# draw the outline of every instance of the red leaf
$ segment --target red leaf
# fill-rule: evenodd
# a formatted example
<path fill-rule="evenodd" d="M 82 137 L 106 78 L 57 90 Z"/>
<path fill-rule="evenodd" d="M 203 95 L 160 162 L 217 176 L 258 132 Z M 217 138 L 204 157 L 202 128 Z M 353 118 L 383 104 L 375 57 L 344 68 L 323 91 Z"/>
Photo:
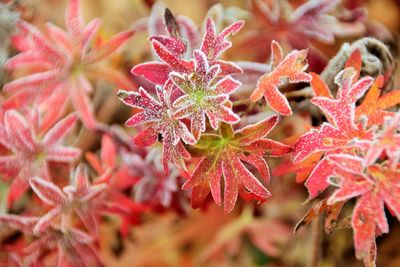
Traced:
<path fill-rule="evenodd" d="M 42 200 L 46 203 L 50 205 L 60 205 L 64 204 L 67 200 L 65 195 L 64 194 L 57 186 L 50 182 L 44 180 L 38 177 L 32 177 L 29 182 L 31 186 L 34 191 L 40 198 Z"/>
<path fill-rule="evenodd" d="M 343 68 L 347 68 L 351 67 L 354 68 L 357 74 L 354 78 L 354 81 L 358 80 L 360 74 L 362 63 L 362 57 L 361 52 L 359 49 L 355 49 L 350 55 L 345 64 L 345 67 Z"/>
<path fill-rule="evenodd" d="M 333 98 L 333 96 L 331 94 L 330 90 L 324 81 L 320 76 L 315 73 L 310 73 L 312 76 L 311 86 L 314 92 L 314 94 L 318 97 L 320 97 Z"/>
<path fill-rule="evenodd" d="M 272 41 L 271 49 L 275 51 L 272 55 L 271 64 L 271 72 L 266 74 L 259 79 L 257 87 L 250 97 L 251 101 L 255 102 L 264 96 L 268 104 L 277 112 L 282 115 L 288 116 L 292 114 L 292 111 L 286 98 L 279 90 L 278 87 L 286 84 L 281 80 L 284 78 L 288 78 L 288 83 L 311 82 L 312 76 L 304 72 L 307 67 L 306 57 L 307 55 L 307 50 L 303 50 L 299 51 L 295 50 L 290 53 L 278 63 L 275 61 L 282 56 L 275 54 L 280 54 L 281 49 L 278 43 Z"/>
<path fill-rule="evenodd" d="M 263 157 L 268 152 L 275 155 L 275 149 L 280 149 L 285 145 L 278 143 L 269 143 L 273 140 L 264 139 L 267 134 L 275 125 L 277 121 L 277 116 L 272 116 L 255 125 L 248 126 L 239 131 L 233 132 L 231 126 L 224 124 L 221 126 L 220 135 L 204 134 L 194 147 L 203 157 L 190 177 L 183 186 L 183 190 L 192 188 L 192 207 L 198 207 L 203 203 L 211 189 L 212 197 L 219 206 L 222 202 L 221 195 L 221 174 L 224 178 L 225 183 L 223 204 L 225 213 L 230 212 L 234 206 L 239 193 L 247 200 L 255 199 L 258 201 L 265 201 L 271 195 L 261 182 L 246 168 L 242 161 L 247 162 L 255 166 L 267 183 L 269 179 L 269 172 L 268 167 Z M 259 145 L 265 141 L 265 145 Z"/>
<path fill-rule="evenodd" d="M 138 134 L 135 138 L 135 142 L 140 145 L 147 146 L 154 144 L 157 140 L 160 133 L 163 139 L 164 166 L 167 167 L 166 163 L 168 158 L 167 153 L 171 152 L 173 156 L 173 161 L 179 161 L 190 155 L 187 155 L 183 146 L 177 147 L 182 139 L 185 143 L 194 144 L 195 140 L 184 123 L 178 120 L 173 117 L 175 110 L 171 103 L 171 99 L 172 83 L 166 83 L 163 88 L 157 86 L 158 102 L 142 88 L 139 89 L 139 93 L 120 90 L 117 94 L 123 102 L 130 106 L 142 109 L 143 110 L 129 119 L 126 124 L 129 126 L 134 126 L 146 123 L 147 127 Z"/>

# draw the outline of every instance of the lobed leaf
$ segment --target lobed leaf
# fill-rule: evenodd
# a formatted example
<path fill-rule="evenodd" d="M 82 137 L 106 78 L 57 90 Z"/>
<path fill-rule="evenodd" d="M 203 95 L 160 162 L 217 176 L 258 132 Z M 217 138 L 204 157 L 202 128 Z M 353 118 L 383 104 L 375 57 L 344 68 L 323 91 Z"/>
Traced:
<path fill-rule="evenodd" d="M 312 76 L 304 72 L 307 67 L 306 57 L 307 55 L 307 50 L 303 50 L 299 51 L 295 50 L 290 53 L 278 63 L 276 61 L 276 54 L 280 54 L 282 50 L 277 42 L 273 41 L 271 45 L 271 48 L 274 52 L 271 59 L 271 72 L 262 76 L 259 80 L 256 88 L 250 97 L 251 101 L 255 102 L 264 97 L 268 104 L 277 112 L 282 115 L 288 116 L 293 114 L 288 101 L 284 95 L 279 91 L 279 87 L 285 84 L 282 80 L 287 77 L 289 83 L 309 82 L 312 80 Z M 279 55 L 278 58 L 282 56 Z"/>

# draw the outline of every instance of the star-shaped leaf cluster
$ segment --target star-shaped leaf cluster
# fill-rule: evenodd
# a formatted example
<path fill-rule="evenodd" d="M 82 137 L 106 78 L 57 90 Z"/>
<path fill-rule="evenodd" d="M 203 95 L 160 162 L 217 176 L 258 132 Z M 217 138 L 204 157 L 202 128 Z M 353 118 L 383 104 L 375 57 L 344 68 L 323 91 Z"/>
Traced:
<path fill-rule="evenodd" d="M 242 84 L 230 76 L 227 76 L 221 79 L 217 78 L 221 71 L 219 65 L 210 66 L 205 54 L 199 50 L 194 50 L 195 67 L 194 72 L 188 75 L 182 75 L 176 72 L 172 72 L 170 76 L 175 85 L 185 94 L 174 101 L 173 105 L 177 108 L 175 115 L 178 119 L 191 118 L 191 131 L 197 141 L 201 133 L 206 130 L 206 114 L 213 129 L 217 129 L 219 121 L 233 124 L 238 122 L 241 119 L 230 109 L 231 103 L 229 100 L 229 95 Z"/>
<path fill-rule="evenodd" d="M 0 126 L 0 143 L 11 152 L 9 155 L 0 156 L 0 169 L 4 179 L 12 179 L 13 181 L 9 189 L 8 196 L 8 200 L 9 204 L 22 195 L 28 188 L 28 182 L 31 177 L 38 175 L 50 180 L 49 167 L 49 162 L 72 163 L 80 156 L 80 150 L 72 147 L 64 146 L 62 142 L 63 138 L 71 131 L 77 119 L 76 114 L 71 114 L 58 122 L 49 130 L 43 133 L 41 131 L 40 119 L 37 113 L 25 117 L 15 110 L 10 110 L 5 112 L 4 119 L 4 124 Z"/>
<path fill-rule="evenodd" d="M 231 43 L 226 39 L 229 35 L 237 33 L 243 27 L 244 21 L 238 21 L 223 29 L 220 33 L 216 33 L 215 24 L 209 17 L 205 24 L 205 33 L 200 48 L 188 52 L 187 42 L 183 38 L 184 23 L 175 19 L 170 11 L 166 8 L 163 24 L 158 15 L 152 14 L 149 23 L 151 29 L 164 35 L 155 35 L 150 37 L 154 52 L 161 61 L 150 62 L 137 65 L 132 70 L 132 74 L 144 76 L 148 80 L 156 84 L 156 91 L 160 101 L 156 101 L 149 93 L 147 89 L 141 88 L 138 93 L 131 93 L 120 91 L 119 96 L 126 104 L 143 110 L 127 121 L 127 126 L 137 126 L 145 123 L 147 127 L 134 138 L 137 145 L 146 146 L 152 145 L 158 140 L 159 134 L 162 138 L 163 148 L 163 163 L 165 171 L 168 172 L 168 161 L 177 164 L 179 169 L 186 172 L 184 160 L 190 159 L 190 155 L 180 141 L 192 146 L 206 130 L 206 117 L 208 117 L 210 125 L 213 129 L 217 129 L 220 122 L 236 123 L 241 119 L 231 110 L 232 106 L 228 96 L 242 84 L 233 78 L 230 74 L 240 73 L 241 69 L 234 64 L 219 59 L 220 54 L 230 47 Z M 187 118 L 190 118 L 191 133 L 187 129 L 186 124 Z"/>
<path fill-rule="evenodd" d="M 21 53 L 11 58 L 6 62 L 5 67 L 10 70 L 30 70 L 27 75 L 12 81 L 4 86 L 4 90 L 12 95 L 7 101 L 6 106 L 15 107 L 20 107 L 33 100 L 43 103 L 52 100 L 57 102 L 61 111 L 66 107 L 67 102 L 70 98 L 73 105 L 86 127 L 93 128 L 96 124 L 91 105 L 89 95 L 93 88 L 90 79 L 96 77 L 104 79 L 122 88 L 135 88 L 134 84 L 120 72 L 102 63 L 102 61 L 108 58 L 134 34 L 134 30 L 127 30 L 116 35 L 108 41 L 99 45 L 93 43 L 100 26 L 100 19 L 95 19 L 85 26 L 80 12 L 79 5 L 80 0 L 69 0 L 65 18 L 66 31 L 52 24 L 46 24 L 49 37 L 40 32 L 38 28 L 21 20 L 18 25 L 18 33 L 14 39 L 14 44 Z"/>
<path fill-rule="evenodd" d="M 52 227 L 48 227 L 46 231 L 36 235 L 34 233 L 34 229 L 41 217 L 7 214 L 0 214 L 0 222 L 7 225 L 28 235 L 32 235 L 36 237 L 34 241 L 27 245 L 21 248 L 18 252 L 24 255 L 24 263 L 30 266 L 45 266 L 45 264 L 49 264 L 57 265 L 61 263 L 76 266 L 102 266 L 103 264 L 97 251 L 94 247 L 93 244 L 94 239 L 84 231 L 74 227 L 63 229 Z M 50 256 L 50 257 L 41 258 L 43 255 Z M 55 256 L 53 260 L 49 259 L 51 256 Z"/>
<path fill-rule="evenodd" d="M 192 148 L 192 152 L 202 157 L 201 161 L 197 165 L 190 178 L 183 186 L 184 189 L 192 189 L 192 206 L 195 208 L 200 207 L 210 192 L 214 200 L 218 205 L 222 205 L 221 184 L 221 176 L 224 177 L 223 203 L 225 212 L 228 213 L 233 209 L 239 193 L 245 199 L 250 200 L 255 199 L 262 202 L 272 195 L 244 164 L 244 162 L 251 164 L 256 168 L 265 182 L 269 182 L 270 174 L 268 166 L 264 158 L 267 154 L 271 156 L 282 156 L 290 153 L 291 147 L 272 140 L 264 138 L 276 125 L 278 121 L 278 116 L 274 115 L 256 124 L 250 125 L 234 132 L 231 126 L 227 124 L 222 124 L 219 134 L 204 134 L 196 145 Z"/>
<path fill-rule="evenodd" d="M 143 124 L 148 126 L 135 137 L 135 143 L 141 146 L 152 146 L 158 139 L 158 135 L 161 133 L 163 145 L 163 163 L 165 171 L 168 172 L 168 160 L 172 161 L 180 166 L 183 164 L 183 159 L 187 159 L 191 157 L 182 145 L 181 140 L 189 144 L 194 144 L 196 141 L 183 122 L 175 118 L 175 114 L 176 110 L 171 103 L 172 83 L 165 83 L 164 89 L 160 86 L 156 87 L 157 94 L 159 101 L 155 100 L 145 89 L 140 88 L 138 93 L 134 92 L 119 91 L 118 95 L 123 102 L 130 106 L 142 109 L 143 111 L 136 114 L 127 121 L 126 125 L 131 127 Z"/>
<path fill-rule="evenodd" d="M 61 217 L 61 228 L 68 224 L 72 212 L 75 212 L 79 217 L 88 230 L 97 235 L 97 220 L 95 216 L 97 211 L 93 202 L 104 190 L 106 185 L 104 184 L 90 185 L 88 175 L 84 165 L 79 165 L 75 172 L 75 173 L 70 185 L 66 186 L 62 190 L 55 184 L 38 177 L 31 178 L 29 182 L 31 187 L 41 200 L 47 204 L 54 207 L 51 210 L 41 217 L 32 231 L 37 234 L 42 232 L 52 225 L 57 218 Z"/>
<path fill-rule="evenodd" d="M 156 84 L 163 85 L 169 78 L 170 72 L 176 72 L 182 74 L 189 74 L 194 72 L 195 64 L 191 58 L 193 52 L 196 47 L 192 46 L 190 48 L 186 45 L 189 41 L 184 38 L 193 39 L 200 39 L 198 31 L 194 31 L 186 19 L 177 21 L 172 15 L 168 9 L 165 10 L 165 26 L 164 35 L 159 35 L 151 36 L 150 38 L 154 52 L 161 61 L 155 61 L 139 64 L 134 67 L 131 72 L 135 75 L 142 76 L 148 80 Z M 219 65 L 220 69 L 219 76 L 223 76 L 237 74 L 243 72 L 236 64 L 222 60 L 218 57 L 231 46 L 231 42 L 225 39 L 230 35 L 236 34 L 244 25 L 244 21 L 238 21 L 230 25 L 224 29 L 218 34 L 216 33 L 215 24 L 211 18 L 207 18 L 205 25 L 205 33 L 201 45 L 198 49 L 206 55 L 210 66 Z M 191 35 L 198 35 L 194 38 L 193 36 L 180 34 L 185 32 L 189 33 L 188 29 L 190 29 Z"/>

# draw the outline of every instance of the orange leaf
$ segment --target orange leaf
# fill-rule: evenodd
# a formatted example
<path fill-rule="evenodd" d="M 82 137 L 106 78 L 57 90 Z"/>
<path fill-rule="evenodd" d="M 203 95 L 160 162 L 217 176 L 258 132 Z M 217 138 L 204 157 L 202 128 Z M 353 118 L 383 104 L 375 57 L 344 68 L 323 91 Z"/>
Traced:
<path fill-rule="evenodd" d="M 312 76 L 311 86 L 316 96 L 323 97 L 333 98 L 328 86 L 327 85 L 318 74 L 311 72 L 313 73 L 310 73 Z"/>
<path fill-rule="evenodd" d="M 345 64 L 345 68 L 351 67 L 355 69 L 357 73 L 357 74 L 354 79 L 355 81 L 358 80 L 360 73 L 362 62 L 362 57 L 361 53 L 359 49 L 355 49 L 351 54 Z"/>

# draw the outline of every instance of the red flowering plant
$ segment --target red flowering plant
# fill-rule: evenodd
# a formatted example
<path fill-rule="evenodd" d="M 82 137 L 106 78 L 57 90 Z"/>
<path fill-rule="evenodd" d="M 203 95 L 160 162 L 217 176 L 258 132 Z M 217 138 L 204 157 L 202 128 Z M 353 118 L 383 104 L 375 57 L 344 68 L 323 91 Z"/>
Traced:
<path fill-rule="evenodd" d="M 336 0 L 251 1 L 251 9 L 247 11 L 245 6 L 224 8 L 219 4 L 210 8 L 200 26 L 188 17 L 174 14 L 166 5 L 152 1 L 134 2 L 143 7 L 134 17 L 151 5 L 148 18 L 128 22 L 133 26 L 104 42 L 98 18 L 84 25 L 79 0 L 68 0 L 64 30 L 50 23 L 45 24 L 46 33 L 42 33 L 40 24 L 25 12 L 29 7 L 17 2 L 5 7 L 21 14 L 12 35 L 5 35 L 16 50 L 6 51 L 5 72 L 0 100 L 0 266 L 154 266 L 207 265 L 238 266 L 319 265 L 321 254 L 334 265 L 351 265 L 353 260 L 338 261 L 338 255 L 348 255 L 347 250 L 328 237 L 321 235 L 320 222 L 324 219 L 326 233 L 346 234 L 341 228 L 352 228 L 355 254 L 367 267 L 378 263 L 376 238 L 397 226 L 385 216 L 390 214 L 400 220 L 399 186 L 400 134 L 400 91 L 393 90 L 395 68 L 390 50 L 377 39 L 364 38 L 351 44 L 338 42 L 339 38 L 363 36 L 365 29 L 366 10 L 358 8 L 346 9 L 349 3 Z M 145 48 L 139 40 L 134 47 L 125 46 L 124 59 L 111 57 L 132 37 L 142 38 L 146 29 L 148 37 Z M 243 54 L 261 55 L 269 49 L 270 62 L 238 61 L 253 58 Z M 99 80 L 106 80 L 119 89 L 116 94 L 103 96 L 105 84 Z M 98 5 L 124 9 L 113 1 L 100 1 Z M 316 56 L 331 61 L 316 68 L 314 64 Z M 310 235 L 298 229 L 312 221 Z M 330 243 L 338 250 L 335 257 L 326 252 Z M 289 230 L 299 219 L 296 238 Z M 38 17 L 47 19 L 42 7 L 38 7 Z M 0 5 L 0 22 L 7 19 Z M 320 44 L 328 45 L 333 50 L 327 53 Z M 308 72 L 309 62 L 318 73 Z M 308 188 L 308 200 L 301 205 Z M 107 13 L 116 11 L 105 7 Z"/>

